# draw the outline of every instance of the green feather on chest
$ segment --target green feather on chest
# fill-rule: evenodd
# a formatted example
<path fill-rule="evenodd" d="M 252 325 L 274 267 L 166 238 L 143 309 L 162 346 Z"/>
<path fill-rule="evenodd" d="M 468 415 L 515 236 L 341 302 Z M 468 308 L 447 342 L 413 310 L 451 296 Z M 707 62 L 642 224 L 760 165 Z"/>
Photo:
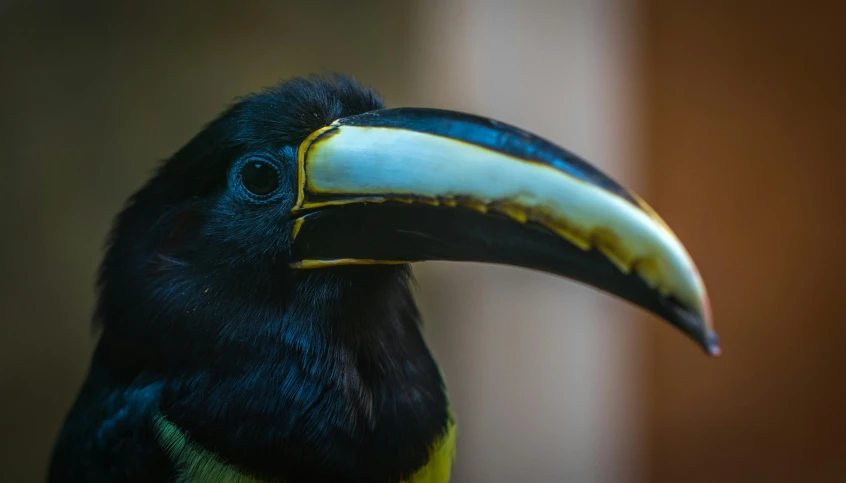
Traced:
<path fill-rule="evenodd" d="M 158 443 L 165 451 L 178 473 L 177 483 L 286 483 L 282 480 L 268 480 L 260 479 L 244 473 L 232 465 L 226 463 L 222 458 L 192 442 L 180 428 L 162 416 L 155 418 L 155 426 Z M 455 453 L 456 426 L 451 422 L 446 433 L 431 449 L 429 461 L 409 478 L 396 483 L 449 483 L 451 468 Z"/>

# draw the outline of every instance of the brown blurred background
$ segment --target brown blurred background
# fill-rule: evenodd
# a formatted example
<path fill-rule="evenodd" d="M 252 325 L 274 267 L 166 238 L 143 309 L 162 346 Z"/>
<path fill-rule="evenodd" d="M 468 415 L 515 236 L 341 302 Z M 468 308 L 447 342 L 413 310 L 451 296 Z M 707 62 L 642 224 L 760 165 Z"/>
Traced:
<path fill-rule="evenodd" d="M 846 163 L 842 154 L 846 133 L 846 8 L 842 2 L 624 0 L 368 2 L 82 2 L 0 3 L 0 204 L 2 278 L 0 296 L 0 476 L 2 482 L 42 481 L 52 440 L 83 378 L 94 341 L 89 330 L 95 271 L 112 217 L 160 159 L 166 158 L 235 97 L 294 75 L 330 70 L 350 73 L 381 91 L 390 105 L 425 105 L 471 111 L 523 126 L 574 150 L 641 192 L 674 228 L 697 261 L 709 288 L 725 356 L 711 360 L 676 332 L 645 313 L 571 282 L 513 268 L 437 263 L 416 266 L 429 339 L 444 369 L 462 428 L 454 482 L 714 482 L 846 481 L 846 351 L 846 328 L 840 296 L 846 271 Z"/>

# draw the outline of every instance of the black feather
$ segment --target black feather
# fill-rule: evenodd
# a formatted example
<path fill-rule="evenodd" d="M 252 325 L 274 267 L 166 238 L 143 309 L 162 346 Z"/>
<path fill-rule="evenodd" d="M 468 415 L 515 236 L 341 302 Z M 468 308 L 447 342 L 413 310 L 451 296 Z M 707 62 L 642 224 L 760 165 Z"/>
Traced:
<path fill-rule="evenodd" d="M 380 96 L 346 77 L 295 79 L 237 102 L 166 162 L 130 200 L 116 222 L 99 278 L 100 293 L 96 321 L 102 332 L 90 375 L 56 445 L 50 481 L 166 481 L 174 472 L 151 437 L 151 418 L 159 412 L 185 431 L 191 439 L 247 473 L 294 483 L 309 481 L 394 483 L 425 463 L 431 445 L 444 433 L 449 419 L 442 380 L 420 333 L 418 312 L 409 289 L 408 266 L 343 267 L 300 273 L 288 269 L 291 235 L 288 214 L 294 201 L 296 147 L 307 135 L 339 118 L 382 108 Z M 253 203 L 233 188 L 232 165 L 244 156 L 260 154 L 281 166 L 283 191 L 267 203 Z"/>

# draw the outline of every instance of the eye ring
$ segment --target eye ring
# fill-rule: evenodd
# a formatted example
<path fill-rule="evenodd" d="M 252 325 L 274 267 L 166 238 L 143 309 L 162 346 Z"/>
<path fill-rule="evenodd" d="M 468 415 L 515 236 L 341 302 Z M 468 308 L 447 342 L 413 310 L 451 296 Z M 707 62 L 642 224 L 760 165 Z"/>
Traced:
<path fill-rule="evenodd" d="M 238 191 L 249 200 L 255 202 L 264 202 L 274 199 L 282 190 L 282 171 L 277 160 L 265 156 L 251 155 L 238 161 L 232 171 L 235 184 Z"/>

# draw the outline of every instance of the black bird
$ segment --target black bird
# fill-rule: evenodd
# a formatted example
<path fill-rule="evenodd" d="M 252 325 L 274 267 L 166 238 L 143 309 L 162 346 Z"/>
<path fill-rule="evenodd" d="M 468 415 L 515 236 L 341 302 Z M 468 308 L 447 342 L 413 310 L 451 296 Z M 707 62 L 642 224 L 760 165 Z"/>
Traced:
<path fill-rule="evenodd" d="M 115 222 L 100 274 L 96 321 L 101 334 L 88 375 L 54 447 L 49 482 L 299 482 L 438 483 L 448 482 L 454 447 L 455 426 L 440 373 L 421 336 L 419 315 L 409 287 L 411 262 L 430 260 L 478 261 L 516 265 L 570 277 L 626 299 L 669 321 L 715 355 L 718 351 L 704 286 L 692 260 L 670 229 L 641 199 L 573 154 L 534 135 L 494 120 L 448 111 L 414 108 L 385 109 L 377 93 L 344 76 L 295 79 L 238 101 L 165 162 L 129 201 Z"/>

